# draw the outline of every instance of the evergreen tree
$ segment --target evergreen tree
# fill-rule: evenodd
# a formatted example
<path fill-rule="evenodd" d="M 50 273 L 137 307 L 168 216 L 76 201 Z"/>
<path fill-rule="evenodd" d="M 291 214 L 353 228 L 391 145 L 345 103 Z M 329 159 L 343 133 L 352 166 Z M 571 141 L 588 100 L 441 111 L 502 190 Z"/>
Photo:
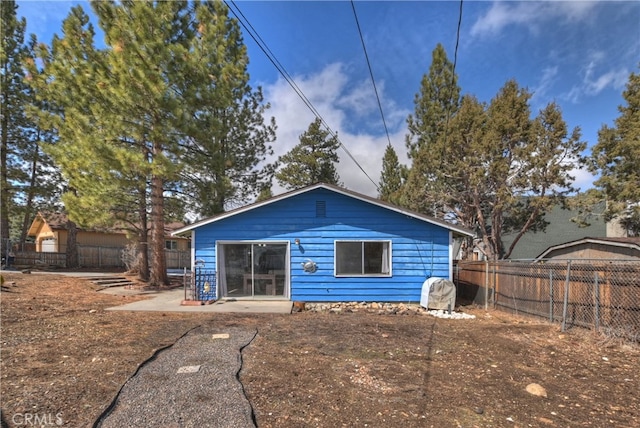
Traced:
<path fill-rule="evenodd" d="M 394 149 L 391 145 L 387 145 L 383 159 L 381 177 L 379 184 L 379 199 L 395 204 L 400 204 L 400 192 L 407 173 L 406 168 L 399 163 L 398 157 Z"/>
<path fill-rule="evenodd" d="M 301 135 L 299 144 L 286 154 L 280 157 L 279 161 L 283 166 L 275 175 L 280 185 L 288 189 L 297 189 L 320 182 L 337 185 L 341 183 L 335 165 L 339 160 L 337 153 L 340 143 L 336 135 L 331 136 L 330 131 L 321 129 L 321 121 L 318 117 L 310 124 L 308 129 Z"/>
<path fill-rule="evenodd" d="M 598 143 L 593 147 L 590 162 L 590 171 L 599 174 L 599 178 L 594 183 L 598 192 L 607 203 L 605 214 L 606 220 L 617 219 L 626 230 L 629 235 L 640 236 L 640 74 L 631 72 L 623 97 L 627 105 L 618 106 L 620 116 L 615 121 L 612 127 L 605 125 L 598 132 Z"/>
<path fill-rule="evenodd" d="M 256 202 L 260 202 L 266 200 L 267 200 L 273 197 L 273 193 L 271 187 L 269 186 L 264 186 L 258 196 L 256 200 Z"/>
<path fill-rule="evenodd" d="M 228 11 L 224 4 L 215 1 L 197 8 L 196 21 L 208 24 L 197 27 L 197 37 L 191 43 L 195 58 L 200 59 L 187 65 L 183 73 L 193 78 L 181 81 L 183 93 L 194 92 L 185 108 L 189 119 L 186 132 L 189 137 L 186 141 L 182 174 L 191 209 L 203 216 L 216 215 L 230 208 L 242 205 L 258 195 L 261 188 L 271 183 L 275 166 L 265 163 L 266 157 L 274 154 L 270 145 L 275 139 L 275 119 L 266 124 L 264 116 L 269 105 L 264 103 L 261 87 L 254 91 L 248 84 L 249 76 L 247 71 L 248 57 L 237 22 L 227 16 Z M 194 88 L 194 77 L 203 78 Z"/>
<path fill-rule="evenodd" d="M 27 74 L 25 78 L 27 85 L 25 93 L 26 97 L 26 114 L 28 121 L 28 128 L 26 129 L 27 141 L 20 155 L 21 159 L 22 180 L 16 190 L 13 209 L 16 218 L 20 218 L 21 228 L 18 242 L 25 243 L 30 225 L 38 211 L 56 212 L 61 210 L 61 193 L 64 183 L 59 170 L 51 157 L 42 149 L 54 143 L 57 137 L 55 130 L 46 128 L 46 124 L 41 121 L 39 112 L 53 110 L 54 106 L 38 100 L 34 88 L 28 83 L 32 81 L 32 76 Z M 32 34 L 26 48 L 26 55 L 24 59 L 25 68 L 31 68 L 35 73 L 35 61 L 38 42 L 36 36 Z"/>
<path fill-rule="evenodd" d="M 487 113 L 487 133 L 478 148 L 482 156 L 481 160 L 486 177 L 482 183 L 481 191 L 486 195 L 487 215 L 478 215 L 479 227 L 486 251 L 492 259 L 501 258 L 504 252 L 501 238 L 504 231 L 504 223 L 510 207 L 520 202 L 520 193 L 515 186 L 525 172 L 525 158 L 528 152 L 534 149 L 531 138 L 531 113 L 529 103 L 531 95 L 525 88 L 520 88 L 516 82 L 512 80 L 506 83 L 489 105 Z"/>
<path fill-rule="evenodd" d="M 580 154 L 586 144 L 581 142 L 579 128 L 569 132 L 558 106 L 552 102 L 532 120 L 529 104 L 531 94 L 513 81 L 508 81 L 488 106 L 471 96 L 464 96 L 457 114 L 452 118 L 448 133 L 439 137 L 436 144 L 439 163 L 432 166 L 420 207 L 423 211 L 454 222 L 475 230 L 484 250 L 491 259 L 508 258 L 521 236 L 529 230 L 544 227 L 543 215 L 553 206 L 563 200 L 564 196 L 574 191 L 570 171 L 582 162 Z M 515 234 L 515 240 L 508 250 L 503 247 L 502 237 L 507 232 Z M 415 161 L 429 163 L 427 152 L 421 152 Z"/>
<path fill-rule="evenodd" d="M 226 7 L 220 2 L 125 2 L 91 2 L 105 36 L 106 49 L 97 50 L 93 43 L 94 33 L 87 16 L 80 7 L 74 8 L 64 24 L 64 38 L 54 38 L 51 51 L 42 51 L 46 74 L 37 87 L 41 96 L 63 106 L 63 113 L 50 118 L 60 130 L 60 140 L 49 150 L 62 168 L 72 190 L 63 197 L 73 219 L 86 223 L 112 222 L 116 219 L 137 225 L 141 254 L 146 254 L 145 247 L 151 248 L 150 282 L 155 285 L 167 282 L 164 254 L 165 221 L 184 213 L 184 202 L 212 213 L 234 198 L 241 199 L 257 193 L 255 184 L 269 176 L 270 167 L 257 168 L 271 149 L 265 144 L 272 140 L 274 124 L 264 127 L 261 115 L 268 106 L 263 106 L 260 91 L 253 92 L 247 83 L 246 69 L 247 59 L 236 22 L 228 17 Z M 215 191 L 214 203 L 206 205 L 211 196 L 209 190 Z M 193 202 L 194 196 L 204 202 Z M 147 228 L 151 237 L 147 243 Z"/>
<path fill-rule="evenodd" d="M 583 167 L 585 161 L 581 155 L 587 144 L 581 140 L 581 133 L 578 126 L 569 132 L 558 105 L 552 102 L 542 109 L 532 123 L 530 142 L 525 148 L 521 158 L 522 168 L 515 167 L 517 172 L 512 183 L 505 183 L 515 191 L 512 199 L 507 198 L 507 207 L 504 225 L 504 233 L 514 233 L 514 241 L 501 255 L 504 259 L 509 257 L 519 240 L 527 231 L 543 229 L 546 225 L 543 216 L 557 205 L 565 206 L 567 196 L 578 191 L 573 186 L 574 177 L 570 174 L 573 169 Z"/>
<path fill-rule="evenodd" d="M 443 46 L 438 44 L 432 54 L 432 62 L 429 69 L 429 73 L 423 76 L 419 93 L 415 95 L 415 113 L 407 118 L 408 132 L 406 139 L 406 146 L 408 150 L 408 155 L 413 161 L 411 168 L 401 195 L 401 204 L 417 211 L 433 214 L 433 208 L 427 201 L 432 198 L 428 193 L 435 177 L 434 172 L 441 164 L 446 138 L 442 138 L 448 131 L 451 120 L 457 113 L 460 103 L 460 89 L 457 83 L 457 76 L 453 71 L 453 65 L 448 59 Z"/>
<path fill-rule="evenodd" d="M 30 57 L 27 62 L 29 74 L 27 78 L 35 93 L 35 102 L 31 109 L 31 118 L 45 129 L 55 130 L 55 139 L 42 147 L 45 153 L 51 156 L 63 174 L 65 192 L 62 196 L 68 218 L 67 267 L 74 267 L 78 262 L 75 238 L 78 224 L 89 228 L 101 224 L 102 219 L 109 216 L 109 198 L 117 196 L 111 176 L 104 171 L 102 154 L 106 148 L 105 126 L 101 116 L 95 113 L 103 106 L 95 97 L 98 71 L 104 66 L 103 54 L 95 49 L 93 42 L 94 32 L 88 17 L 80 7 L 75 7 L 63 23 L 63 38 L 54 35 L 51 49 L 44 44 L 38 45 L 35 59 Z M 77 206 L 71 202 L 89 193 L 93 182 L 97 187 L 113 185 L 114 194 L 102 199 L 95 197 L 85 207 Z M 36 64 L 43 64 L 41 69 Z M 114 165 L 109 166 L 115 171 Z"/>
<path fill-rule="evenodd" d="M 39 210 L 48 210 L 58 208 L 60 177 L 50 158 L 41 151 L 40 144 L 51 140 L 54 134 L 42 129 L 40 123 L 28 114 L 35 101 L 33 91 L 26 82 L 25 65 L 31 58 L 37 42 L 33 35 L 28 44 L 24 44 L 24 31 L 26 23 L 24 18 L 17 20 L 17 7 L 14 1 L 6 1 L 1 9 L 2 19 L 2 40 L 0 81 L 0 93 L 2 98 L 0 104 L 1 124 L 0 187 L 1 197 L 0 226 L 2 238 L 22 242 L 26 241 L 26 234 L 35 213 Z"/>
<path fill-rule="evenodd" d="M 476 226 L 476 210 L 472 208 L 474 200 L 471 196 L 470 188 L 474 182 L 481 183 L 486 176 L 478 147 L 485 138 L 487 123 L 487 107 L 473 96 L 467 95 L 462 98 L 458 113 L 451 120 L 449 132 L 434 143 L 436 154 L 432 155 L 438 157 L 437 164 L 432 163 L 429 152 L 425 150 L 420 151 L 409 174 L 407 184 L 403 189 L 403 202 L 408 204 L 412 209 L 440 218 L 447 218 L 472 229 Z M 429 179 L 424 181 L 421 188 L 415 187 L 416 180 L 410 178 L 416 174 L 428 175 Z M 424 164 L 431 165 L 429 171 L 421 172 Z M 413 197 L 412 192 L 419 196 Z"/>
<path fill-rule="evenodd" d="M 431 147 L 446 130 L 447 123 L 457 112 L 460 101 L 460 89 L 457 83 L 457 76 L 453 71 L 453 65 L 448 59 L 444 47 L 439 43 L 432 53 L 432 62 L 429 69 L 429 73 L 424 75 L 421 81 L 420 93 L 416 94 L 414 99 L 415 109 L 415 114 L 408 117 L 407 121 L 409 133 L 406 137 L 406 144 L 410 158 L 414 158 L 422 147 L 427 146 Z"/>
<path fill-rule="evenodd" d="M 10 208 L 13 204 L 13 198 L 15 191 L 13 184 L 20 174 L 20 153 L 26 142 L 25 131 L 27 127 L 24 108 L 25 104 L 25 86 L 23 82 L 24 75 L 21 63 L 22 57 L 25 53 L 24 38 L 24 31 L 27 23 L 24 18 L 17 20 L 17 6 L 14 1 L 5 1 L 0 9 L 1 21 L 0 78 L 0 177 L 0 241 L 3 245 L 10 236 Z"/>

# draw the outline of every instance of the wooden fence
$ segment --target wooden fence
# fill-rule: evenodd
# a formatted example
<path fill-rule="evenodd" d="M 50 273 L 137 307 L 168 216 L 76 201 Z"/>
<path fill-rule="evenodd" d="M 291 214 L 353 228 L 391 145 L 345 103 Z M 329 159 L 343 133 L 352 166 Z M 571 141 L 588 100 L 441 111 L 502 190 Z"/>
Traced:
<path fill-rule="evenodd" d="M 454 278 L 460 299 L 514 313 L 547 318 L 551 322 L 561 322 L 563 330 L 572 326 L 581 326 L 640 341 L 640 261 L 567 260 L 563 261 L 550 260 L 545 262 L 516 262 L 509 261 L 487 262 L 459 262 L 454 269 Z"/>
<path fill-rule="evenodd" d="M 80 267 L 91 268 L 126 268 L 121 256 L 124 248 L 114 247 L 78 246 L 78 260 Z M 35 268 L 47 266 L 63 268 L 66 267 L 66 253 L 41 252 L 29 251 L 17 251 L 15 254 L 14 266 Z M 190 268 L 191 264 L 191 256 L 190 251 L 165 250 L 166 263 L 168 269 Z"/>
<path fill-rule="evenodd" d="M 14 265 L 20 267 L 34 267 L 43 266 L 66 267 L 66 254 L 64 253 L 43 252 L 27 251 L 17 251 L 15 254 Z"/>

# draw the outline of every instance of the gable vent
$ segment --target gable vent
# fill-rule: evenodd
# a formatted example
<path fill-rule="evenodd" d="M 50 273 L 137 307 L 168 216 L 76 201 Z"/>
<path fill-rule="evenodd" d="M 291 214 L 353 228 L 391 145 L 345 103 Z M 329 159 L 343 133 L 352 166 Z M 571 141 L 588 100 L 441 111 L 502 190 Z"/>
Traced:
<path fill-rule="evenodd" d="M 326 201 L 316 201 L 316 217 L 326 217 Z"/>

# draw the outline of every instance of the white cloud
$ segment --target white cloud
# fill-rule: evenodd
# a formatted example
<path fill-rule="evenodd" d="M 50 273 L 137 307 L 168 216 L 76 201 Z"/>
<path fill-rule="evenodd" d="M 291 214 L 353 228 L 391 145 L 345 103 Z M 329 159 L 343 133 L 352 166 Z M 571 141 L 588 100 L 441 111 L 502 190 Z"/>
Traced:
<path fill-rule="evenodd" d="M 363 173 L 355 162 L 341 148 L 338 152 L 340 159 L 337 169 L 341 180 L 347 188 L 371 196 L 377 196 L 376 188 L 382 166 L 382 159 L 388 142 L 381 123 L 379 135 L 349 132 L 351 122 L 361 120 L 360 115 L 370 115 L 374 108 L 377 113 L 377 104 L 372 86 L 367 97 L 367 86 L 364 81 L 352 83 L 343 64 L 335 63 L 326 66 L 316 74 L 301 76 L 292 76 L 295 82 L 332 130 L 338 133 L 339 138 L 369 177 Z M 277 140 L 274 145 L 275 157 L 284 155 L 299 142 L 299 136 L 308 129 L 309 124 L 315 119 L 314 115 L 284 79 L 281 78 L 273 84 L 262 84 L 266 100 L 273 106 L 267 114 L 276 118 L 277 127 Z M 407 162 L 404 140 L 406 129 L 402 122 L 400 127 L 389 136 L 401 162 Z M 385 109 L 385 118 L 395 118 L 402 114 L 406 118 L 406 112 L 391 107 Z M 273 193 L 278 194 L 285 191 L 274 181 Z M 378 84 L 379 93 L 383 86 Z"/>
<path fill-rule="evenodd" d="M 348 132 L 350 121 L 361 120 L 354 112 L 359 111 L 364 114 L 371 113 L 371 107 L 354 108 L 356 103 L 373 104 L 377 111 L 377 106 L 372 87 L 369 97 L 366 96 L 366 84 L 362 82 L 354 84 L 350 79 L 345 68 L 340 64 L 330 64 L 317 73 L 303 76 L 293 76 L 294 80 L 332 129 L 338 133 L 340 139 L 358 163 L 375 183 L 371 182 L 358 166 L 341 148 L 338 152 L 340 161 L 337 167 L 341 180 L 347 188 L 371 196 L 377 196 L 377 190 L 384 152 L 388 143 L 386 135 L 382 131 L 377 134 Z M 285 80 L 281 79 L 272 84 L 263 84 L 265 99 L 273 105 L 268 115 L 275 117 L 278 126 L 276 142 L 274 146 L 276 157 L 286 153 L 299 142 L 299 137 L 308 127 L 315 117 Z M 391 132 L 390 139 L 401 163 L 408 164 L 404 140 L 407 129 L 403 120 L 401 125 Z M 576 176 L 574 185 L 584 190 L 592 186 L 593 176 L 585 170 L 574 169 L 571 174 Z M 538 90 L 542 92 L 554 81 L 558 71 L 554 66 L 545 70 L 541 79 Z M 385 107 L 385 117 L 406 117 L 407 111 Z M 286 190 L 274 182 L 273 192 L 278 195 Z"/>
<path fill-rule="evenodd" d="M 584 97 L 591 96 L 595 96 L 607 89 L 612 89 L 617 92 L 621 92 L 627 83 L 630 73 L 626 66 L 617 69 L 612 68 L 604 52 L 597 51 L 591 53 L 587 59 L 587 63 L 583 68 L 581 73 L 582 77 L 581 81 L 572 87 L 570 91 L 563 97 L 574 103 L 580 102 Z"/>
<path fill-rule="evenodd" d="M 377 105 L 373 100 L 374 90 L 370 79 L 364 79 L 354 85 L 350 92 L 338 100 L 338 106 L 353 110 L 354 113 L 360 116 L 365 116 L 375 111 L 377 112 Z"/>
<path fill-rule="evenodd" d="M 585 92 L 589 95 L 596 95 L 606 88 L 610 86 L 614 89 L 619 90 L 624 87 L 628 79 L 630 73 L 626 67 L 616 70 L 608 70 L 596 76 L 596 74 L 594 65 L 590 63 L 583 81 L 583 84 L 585 88 Z"/>
<path fill-rule="evenodd" d="M 547 102 L 548 94 L 558 79 L 559 70 L 558 66 L 554 66 L 543 69 L 542 74 L 538 83 L 533 89 L 532 103 L 537 104 L 546 104 Z"/>
<path fill-rule="evenodd" d="M 557 16 L 563 17 L 568 21 L 582 21 L 591 17 L 594 8 L 598 6 L 596 1 L 550 1 L 546 2 L 548 7 L 545 11 L 554 11 Z"/>
<path fill-rule="evenodd" d="M 581 21 L 589 18 L 593 8 L 597 6 L 597 2 L 559 1 L 534 1 L 505 2 L 497 1 L 492 4 L 490 9 L 473 24 L 471 31 L 471 36 L 496 35 L 509 25 L 525 25 L 533 33 L 539 32 L 539 25 L 545 21 L 560 18 L 570 22 Z"/>
<path fill-rule="evenodd" d="M 575 179 L 573 182 L 573 186 L 583 192 L 593 187 L 593 183 L 597 178 L 587 170 L 575 168 L 569 172 Z"/>
<path fill-rule="evenodd" d="M 516 7 L 510 6 L 504 3 L 498 2 L 494 2 L 488 12 L 474 23 L 471 29 L 471 35 L 476 36 L 480 36 L 486 34 L 495 34 L 500 32 L 505 27 L 511 24 L 527 22 L 530 18 L 530 14 L 526 13 L 516 13 Z M 522 8 L 522 6 L 517 7 Z"/>
<path fill-rule="evenodd" d="M 611 70 L 606 73 L 601 75 L 596 79 L 586 82 L 587 94 L 597 94 L 606 88 L 611 86 L 612 88 L 621 89 L 627 81 L 629 76 L 629 72 L 625 67 L 621 70 Z"/>

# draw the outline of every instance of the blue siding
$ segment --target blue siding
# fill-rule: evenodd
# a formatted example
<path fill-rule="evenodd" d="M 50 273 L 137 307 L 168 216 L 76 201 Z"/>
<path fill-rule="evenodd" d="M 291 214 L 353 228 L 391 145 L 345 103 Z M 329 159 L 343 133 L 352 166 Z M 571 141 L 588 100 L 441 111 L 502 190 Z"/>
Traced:
<path fill-rule="evenodd" d="M 449 277 L 449 230 L 441 226 L 428 223 L 324 188 L 299 194 L 198 227 L 194 230 L 193 241 L 196 259 L 204 259 L 207 267 L 213 269 L 216 265 L 216 241 L 290 241 L 290 298 L 295 301 L 381 301 L 398 302 L 419 301 L 423 281 L 430 276 Z M 334 277 L 334 240 L 390 240 L 392 244 L 392 277 Z M 311 274 L 303 272 L 301 263 L 306 259 L 310 259 L 317 263 L 318 270 Z M 316 217 L 316 201 L 326 201 L 326 217 Z M 293 243 L 295 239 L 300 239 L 300 246 Z"/>

